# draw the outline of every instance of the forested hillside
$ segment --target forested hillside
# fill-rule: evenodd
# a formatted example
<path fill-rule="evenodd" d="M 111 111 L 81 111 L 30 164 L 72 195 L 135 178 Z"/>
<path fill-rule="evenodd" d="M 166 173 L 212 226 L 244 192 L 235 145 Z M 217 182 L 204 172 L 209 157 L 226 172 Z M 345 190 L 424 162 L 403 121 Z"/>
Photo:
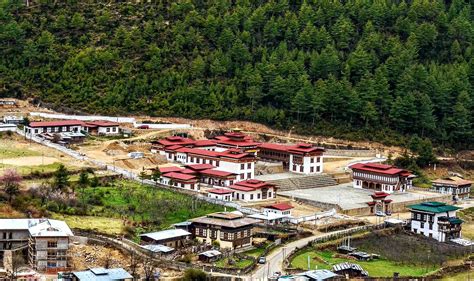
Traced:
<path fill-rule="evenodd" d="M 470 0 L 435 1 L 431 0 L 397 1 L 284 0 L 212 0 L 164 0 L 146 4 L 87 1 L 59 1 L 55 4 L 35 3 L 26 8 L 24 1 L 0 0 L 0 96 L 35 97 L 46 102 L 87 112 L 113 114 L 141 113 L 159 116 L 177 116 L 200 118 L 253 120 L 282 128 L 355 139 L 374 139 L 389 143 L 399 143 L 406 136 L 416 134 L 442 145 L 462 149 L 473 146 L 474 98 L 474 17 Z"/>

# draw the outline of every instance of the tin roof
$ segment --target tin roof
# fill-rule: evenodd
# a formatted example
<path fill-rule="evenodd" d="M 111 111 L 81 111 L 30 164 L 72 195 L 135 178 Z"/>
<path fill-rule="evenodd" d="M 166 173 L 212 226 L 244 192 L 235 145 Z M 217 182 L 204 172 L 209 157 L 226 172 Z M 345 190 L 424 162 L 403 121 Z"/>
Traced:
<path fill-rule="evenodd" d="M 81 281 L 111 281 L 127 279 L 131 279 L 134 277 L 122 268 L 104 269 L 106 268 L 93 268 L 85 271 L 73 272 L 73 275 L 77 277 Z"/>
<path fill-rule="evenodd" d="M 423 202 L 423 203 L 411 205 L 407 206 L 412 210 L 421 211 L 425 212 L 434 213 L 440 213 L 458 210 L 460 208 L 455 206 L 440 202 Z"/>
<path fill-rule="evenodd" d="M 141 234 L 140 237 L 147 237 L 157 241 L 174 238 L 178 238 L 187 236 L 191 235 L 191 233 L 182 229 L 171 229 L 167 230 L 150 233 Z"/>
<path fill-rule="evenodd" d="M 77 120 L 64 120 L 60 121 L 48 121 L 34 122 L 30 122 L 29 127 L 34 127 L 32 128 L 39 127 L 50 127 L 69 126 L 81 126 L 85 123 L 83 121 Z"/>

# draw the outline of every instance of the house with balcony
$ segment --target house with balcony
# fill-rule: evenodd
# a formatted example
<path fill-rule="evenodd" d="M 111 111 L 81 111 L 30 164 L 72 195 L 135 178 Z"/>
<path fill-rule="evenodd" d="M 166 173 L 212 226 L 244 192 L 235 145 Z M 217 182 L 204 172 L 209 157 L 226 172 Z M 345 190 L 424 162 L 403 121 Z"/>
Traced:
<path fill-rule="evenodd" d="M 323 156 L 324 148 L 314 146 L 308 143 L 299 143 L 295 145 L 287 145 L 272 143 L 261 143 L 259 147 L 258 157 L 263 161 L 278 162 L 282 162 L 284 169 L 294 173 L 303 174 L 319 174 L 323 172 Z"/>
<path fill-rule="evenodd" d="M 452 176 L 454 177 L 449 177 L 438 179 L 432 181 L 432 186 L 431 190 L 437 192 L 444 194 L 451 194 L 454 201 L 455 200 L 464 200 L 468 199 L 471 191 L 472 181 L 466 180 L 462 178 Z"/>
<path fill-rule="evenodd" d="M 447 242 L 453 239 L 461 238 L 461 230 L 463 221 L 456 216 L 456 212 L 461 208 L 441 202 L 424 202 L 422 203 L 408 206 L 411 213 L 411 221 L 410 225 L 411 231 L 437 240 L 441 242 Z"/>
<path fill-rule="evenodd" d="M 32 268 L 38 271 L 53 271 L 68 269 L 68 257 L 69 241 L 73 234 L 67 224 L 63 221 L 47 219 L 0 219 L 0 257 L 3 265 L 3 259 L 7 251 L 21 253 Z"/>

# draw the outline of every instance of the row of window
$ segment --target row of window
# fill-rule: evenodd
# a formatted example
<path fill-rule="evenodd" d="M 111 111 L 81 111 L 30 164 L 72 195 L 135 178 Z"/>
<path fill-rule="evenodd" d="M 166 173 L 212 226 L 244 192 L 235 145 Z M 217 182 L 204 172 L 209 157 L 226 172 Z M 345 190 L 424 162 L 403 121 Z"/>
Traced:
<path fill-rule="evenodd" d="M 263 194 L 261 193 L 257 193 L 256 196 L 253 196 L 256 194 L 249 194 L 249 200 L 254 200 L 255 197 L 257 200 L 262 199 L 266 199 L 267 197 L 263 196 Z M 245 200 L 245 193 L 241 193 L 235 192 L 235 199 L 238 200 Z M 266 195 L 270 198 L 272 198 L 272 192 L 268 191 Z"/>
<path fill-rule="evenodd" d="M 423 214 L 421 213 L 412 212 L 411 214 L 411 218 L 414 220 L 422 221 L 426 221 L 433 222 L 434 220 L 434 215 Z"/>
<path fill-rule="evenodd" d="M 247 169 L 251 169 L 252 167 L 252 163 L 247 163 Z M 241 163 L 241 168 L 239 169 L 244 170 L 245 168 L 245 163 Z"/>
<path fill-rule="evenodd" d="M 396 183 L 398 180 L 398 178 L 389 177 L 377 175 L 372 174 L 368 173 L 354 172 L 353 175 L 355 177 L 362 177 L 370 179 L 382 181 Z"/>
<path fill-rule="evenodd" d="M 293 171 L 297 172 L 298 170 L 298 166 L 295 164 L 293 164 L 292 171 Z M 304 172 L 304 167 L 303 165 L 299 165 L 299 172 Z M 310 173 L 314 173 L 315 169 L 315 167 L 310 167 Z M 320 172 L 320 168 L 321 168 L 320 166 L 316 166 L 316 172 Z"/>
<path fill-rule="evenodd" d="M 435 187 L 435 191 L 436 190 L 439 192 L 451 194 L 462 194 L 471 192 L 469 187 L 461 188 L 454 188 L 454 192 L 453 193 L 453 188 Z"/>

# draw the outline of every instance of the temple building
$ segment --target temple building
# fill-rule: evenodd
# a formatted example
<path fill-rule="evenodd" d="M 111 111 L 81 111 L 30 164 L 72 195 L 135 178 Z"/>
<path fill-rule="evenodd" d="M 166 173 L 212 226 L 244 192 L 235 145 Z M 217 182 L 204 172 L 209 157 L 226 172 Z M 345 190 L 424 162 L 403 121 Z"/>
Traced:
<path fill-rule="evenodd" d="M 275 161 L 283 163 L 283 168 L 291 172 L 303 174 L 317 174 L 323 172 L 323 157 L 324 148 L 320 147 L 316 147 L 311 144 L 305 143 L 301 143 L 294 145 L 286 145 L 271 143 L 262 143 L 259 147 L 258 157 L 263 161 L 268 161 L 272 162 Z"/>
<path fill-rule="evenodd" d="M 376 191 L 381 191 L 389 193 L 398 192 L 404 192 L 408 190 L 412 187 L 412 180 L 415 176 L 407 170 L 398 168 L 394 166 L 374 163 L 358 163 L 350 166 L 352 170 L 353 186 L 355 188 L 359 188 L 370 189 Z"/>

